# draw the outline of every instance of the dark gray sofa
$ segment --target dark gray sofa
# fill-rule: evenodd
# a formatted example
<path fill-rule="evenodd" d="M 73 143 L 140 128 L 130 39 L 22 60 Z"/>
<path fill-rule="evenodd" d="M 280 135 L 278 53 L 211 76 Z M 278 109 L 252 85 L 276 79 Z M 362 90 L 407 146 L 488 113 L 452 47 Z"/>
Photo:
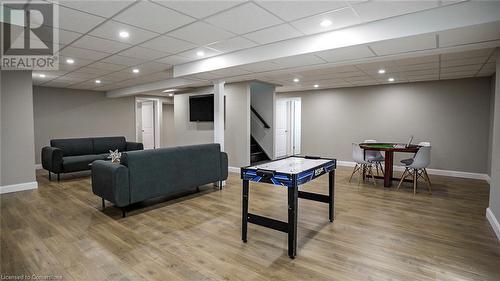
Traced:
<path fill-rule="evenodd" d="M 42 148 L 42 167 L 49 171 L 49 181 L 51 178 L 51 173 L 57 174 L 58 181 L 60 178 L 60 174 L 65 173 L 89 170 L 89 164 L 96 160 L 103 160 L 108 158 L 110 149 L 114 151 L 118 149 L 119 152 L 138 150 L 143 150 L 143 145 L 140 143 L 126 141 L 125 137 L 120 136 L 118 137 L 104 137 L 82 138 L 60 139 L 54 139 L 50 141 L 50 146 Z"/>
<path fill-rule="evenodd" d="M 134 203 L 162 196 L 176 195 L 196 190 L 200 185 L 224 181 L 228 176 L 228 161 L 227 154 L 220 151 L 220 144 L 205 144 L 140 151 L 125 152 L 122 155 L 120 164 L 112 163 L 108 161 L 95 161 L 92 165 L 92 192 L 102 198 L 103 207 L 106 199 L 116 206 L 121 208 L 123 216 L 125 216 L 125 207 Z"/>

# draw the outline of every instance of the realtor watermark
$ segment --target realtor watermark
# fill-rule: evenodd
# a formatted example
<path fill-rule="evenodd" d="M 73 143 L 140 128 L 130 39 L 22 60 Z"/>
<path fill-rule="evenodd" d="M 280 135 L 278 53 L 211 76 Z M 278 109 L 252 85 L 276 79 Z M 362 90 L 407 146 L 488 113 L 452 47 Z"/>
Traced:
<path fill-rule="evenodd" d="M 1 37 L 1 50 L 0 69 L 5 70 L 57 70 L 59 66 L 58 48 L 59 44 L 58 19 L 58 6 L 52 3 L 37 1 L 2 1 L 0 5 Z"/>

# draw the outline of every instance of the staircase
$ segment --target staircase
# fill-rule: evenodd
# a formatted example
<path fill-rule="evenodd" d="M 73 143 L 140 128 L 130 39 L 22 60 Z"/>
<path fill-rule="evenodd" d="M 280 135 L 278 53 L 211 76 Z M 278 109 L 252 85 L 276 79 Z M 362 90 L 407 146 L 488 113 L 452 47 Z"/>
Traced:
<path fill-rule="evenodd" d="M 255 140 L 252 136 L 251 138 L 250 153 L 250 159 L 251 165 L 253 165 L 270 160 L 264 152 L 260 146 Z"/>

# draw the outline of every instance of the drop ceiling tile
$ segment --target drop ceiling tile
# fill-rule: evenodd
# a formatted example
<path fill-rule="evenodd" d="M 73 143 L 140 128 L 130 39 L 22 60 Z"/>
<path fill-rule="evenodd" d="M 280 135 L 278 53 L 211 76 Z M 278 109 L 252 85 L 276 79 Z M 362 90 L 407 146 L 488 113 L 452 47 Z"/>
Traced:
<path fill-rule="evenodd" d="M 451 67 L 442 67 L 441 70 L 441 74 L 448 73 L 458 72 L 471 71 L 475 73 L 476 72 L 482 67 L 482 64 L 477 64 L 475 65 L 466 65 Z"/>
<path fill-rule="evenodd" d="M 270 61 L 278 65 L 283 68 L 298 67 L 317 64 L 321 64 L 325 63 L 325 61 L 313 55 L 308 54 L 306 55 L 302 55 L 283 58 L 277 59 Z"/>
<path fill-rule="evenodd" d="M 166 64 L 154 62 L 148 62 L 134 67 L 137 68 L 140 70 L 140 74 L 146 74 L 158 72 L 165 72 L 171 69 L 171 66 Z"/>
<path fill-rule="evenodd" d="M 130 66 L 138 65 L 139 64 L 144 63 L 148 60 L 144 59 L 134 58 L 117 55 L 113 55 L 103 60 L 103 62 L 111 63 L 116 64 Z"/>
<path fill-rule="evenodd" d="M 409 71 L 422 70 L 439 68 L 439 62 L 432 62 L 428 63 L 417 64 L 407 65 L 398 65 L 398 69 L 401 71 Z"/>
<path fill-rule="evenodd" d="M 233 38 L 221 41 L 208 45 L 207 47 L 211 48 L 224 53 L 232 52 L 238 50 L 252 47 L 257 46 L 257 44 L 245 38 L 241 37 L 235 37 Z"/>
<path fill-rule="evenodd" d="M 441 73 L 440 75 L 440 79 L 454 79 L 461 78 L 474 77 L 476 73 L 475 71 L 462 71 L 460 72 Z"/>
<path fill-rule="evenodd" d="M 71 46 L 81 48 L 97 51 L 104 50 L 108 53 L 115 53 L 130 47 L 133 45 L 118 42 L 116 41 L 104 39 L 87 35 L 85 36 L 72 43 Z"/>
<path fill-rule="evenodd" d="M 113 18 L 114 20 L 132 25 L 159 33 L 164 33 L 189 23 L 194 21 L 195 19 L 172 10 L 160 5 L 151 2 L 141 1 Z"/>
<path fill-rule="evenodd" d="M 405 72 L 403 73 L 409 77 L 412 76 L 424 76 L 435 75 L 439 75 L 439 69 L 437 68 L 433 68 L 435 69 L 416 70 Z"/>
<path fill-rule="evenodd" d="M 103 62 L 96 62 L 89 65 L 88 66 L 93 68 L 112 71 L 117 71 L 122 69 L 126 66 L 122 65 L 115 64 Z"/>
<path fill-rule="evenodd" d="M 143 59 L 152 60 L 170 55 L 167 53 L 154 50 L 137 46 L 123 51 L 119 53 L 119 55 L 136 58 Z"/>
<path fill-rule="evenodd" d="M 73 71 L 75 72 L 71 72 L 63 76 L 64 77 L 70 79 L 76 79 L 76 80 L 80 79 L 87 80 L 95 78 L 101 75 L 98 75 L 100 74 L 81 72 L 77 71 Z"/>
<path fill-rule="evenodd" d="M 81 33 L 85 33 L 87 32 L 99 24 L 104 22 L 105 18 L 97 16 L 92 15 L 71 9 L 63 7 L 59 7 L 59 28 L 67 30 Z"/>
<path fill-rule="evenodd" d="M 227 39 L 234 36 L 232 33 L 226 31 L 203 22 L 196 22 L 194 23 L 176 30 L 167 34 L 170 36 L 175 37 L 179 39 L 185 40 L 199 45 L 203 45 Z"/>
<path fill-rule="evenodd" d="M 338 9 L 342 8 L 347 6 L 346 2 L 342 1 L 275 1 L 261 0 L 256 3 L 261 6 L 275 14 L 286 21 L 290 21 L 305 17 Z"/>
<path fill-rule="evenodd" d="M 439 32 L 439 39 L 440 47 L 446 47 L 467 44 L 486 41 L 496 40 L 500 40 L 500 32 L 497 31 L 500 30 L 500 21 L 496 21 L 498 22 L 487 24 L 477 25 L 469 27 L 450 30 Z"/>
<path fill-rule="evenodd" d="M 89 60 L 80 58 L 72 57 L 60 56 L 59 59 L 59 70 L 62 71 L 73 71 L 83 66 L 93 63 L 96 60 Z M 70 64 L 66 63 L 66 60 L 70 58 L 73 59 L 74 63 Z"/>
<path fill-rule="evenodd" d="M 337 10 L 323 14 L 309 17 L 295 21 L 291 22 L 292 25 L 302 32 L 306 34 L 313 34 L 341 28 L 361 23 L 361 21 L 351 8 L 342 8 L 344 9 Z M 333 23 L 328 26 L 321 26 L 320 23 L 324 20 L 329 20 Z"/>
<path fill-rule="evenodd" d="M 88 66 L 78 69 L 78 72 L 93 74 L 98 75 L 104 75 L 109 73 L 112 72 L 112 71 L 95 68 L 89 67 Z"/>
<path fill-rule="evenodd" d="M 79 37 L 83 35 L 83 34 L 75 32 L 59 29 L 59 44 L 62 44 L 66 45 L 72 42 L 78 38 Z"/>
<path fill-rule="evenodd" d="M 265 44 L 301 36 L 302 34 L 294 28 L 288 24 L 284 24 L 272 27 L 250 33 L 243 35 L 247 38 L 256 42 L 260 44 Z"/>
<path fill-rule="evenodd" d="M 362 77 L 368 77 L 366 78 L 370 77 L 361 71 L 351 71 L 349 72 L 342 72 L 336 73 L 331 77 L 336 78 L 345 78 Z"/>
<path fill-rule="evenodd" d="M 78 1 L 72 0 L 74 1 L 59 1 L 60 5 L 89 13 L 100 16 L 106 17 L 110 17 L 129 5 L 135 1 L 133 0 L 118 0 L 110 1 L 84 0 L 86 1 L 80 0 L 76 0 Z"/>
<path fill-rule="evenodd" d="M 310 76 L 319 75 L 327 73 L 332 74 L 340 73 L 353 72 L 359 72 L 359 69 L 354 66 L 350 65 L 346 65 L 348 66 L 339 66 L 331 67 L 321 68 L 310 70 L 300 72 L 300 74 L 306 76 Z"/>
<path fill-rule="evenodd" d="M 67 57 L 73 58 L 77 58 L 89 60 L 98 60 L 110 55 L 109 53 L 105 53 L 103 52 L 85 49 L 69 46 L 60 51 L 60 55 Z"/>
<path fill-rule="evenodd" d="M 441 63 L 441 67 L 449 67 L 466 65 L 479 64 L 484 64 L 488 59 L 488 57 L 474 57 L 470 58 L 461 59 L 451 60 L 442 60 Z"/>
<path fill-rule="evenodd" d="M 153 1 L 159 4 L 183 13 L 196 18 L 200 19 L 216 13 L 230 8 L 244 2 L 245 1 L 175 1 L 163 0 L 161 1 Z"/>
<path fill-rule="evenodd" d="M 486 57 L 490 56 L 493 51 L 493 49 L 489 48 L 491 49 L 482 49 L 469 51 L 453 53 L 449 53 L 443 54 L 441 55 L 441 59 L 442 61 L 451 60 L 459 60 L 471 58 L 482 57 Z"/>
<path fill-rule="evenodd" d="M 434 34 L 425 34 L 427 35 L 422 35 L 384 41 L 370 44 L 370 46 L 374 52 L 378 55 L 386 55 L 402 53 L 423 50 L 431 49 L 436 48 L 436 39 Z"/>
<path fill-rule="evenodd" d="M 43 86 L 48 87 L 64 88 L 72 84 L 71 82 L 67 81 L 58 81 L 52 80 L 54 81 L 50 81 L 44 84 L 43 85 Z"/>
<path fill-rule="evenodd" d="M 360 16 L 363 21 L 372 21 L 415 12 L 427 9 L 434 8 L 439 6 L 439 1 L 369 1 L 361 3 L 352 5 L 352 6 Z"/>
<path fill-rule="evenodd" d="M 156 60 L 157 62 L 166 64 L 171 65 L 173 65 L 182 64 L 193 60 L 188 58 L 175 55 L 171 55 L 173 56 L 170 56 Z"/>
<path fill-rule="evenodd" d="M 393 61 L 395 65 L 399 66 L 414 65 L 419 64 L 434 63 L 438 63 L 439 61 L 439 56 L 437 55 L 432 55 L 430 56 L 425 56 L 409 58 L 405 59 L 401 59 Z"/>
<path fill-rule="evenodd" d="M 205 48 L 195 48 L 197 49 L 190 50 L 180 53 L 176 54 L 179 56 L 185 57 L 192 60 L 197 60 L 214 56 L 221 54 L 222 53 L 213 49 Z M 201 51 L 205 54 L 202 56 L 198 56 L 198 54 L 197 53 Z"/>
<path fill-rule="evenodd" d="M 335 49 L 316 53 L 316 55 L 329 62 L 336 62 L 352 60 L 371 57 L 376 56 L 369 49 L 367 46 L 355 46 L 351 47 L 348 47 Z"/>
<path fill-rule="evenodd" d="M 162 36 L 155 38 L 144 43 L 139 46 L 143 47 L 163 52 L 170 53 L 176 53 L 180 52 L 197 47 L 195 44 L 174 38 L 166 36 Z"/>
<path fill-rule="evenodd" d="M 129 79 L 129 76 L 117 75 L 116 73 L 112 73 L 112 74 L 105 75 L 100 77 L 101 81 L 105 81 L 109 84 L 110 84 L 122 81 Z"/>
<path fill-rule="evenodd" d="M 415 75 L 417 76 L 409 75 L 408 77 L 408 81 L 411 82 L 426 81 L 439 80 L 439 75 L 434 74 L 430 74 L 428 75 Z"/>
<path fill-rule="evenodd" d="M 158 36 L 160 34 L 153 32 L 149 31 L 126 24 L 115 21 L 110 20 L 89 33 L 90 35 L 103 38 L 117 41 L 134 45 L 140 43 Z M 129 33 L 129 38 L 123 38 L 119 37 L 119 31 L 125 31 Z"/>
<path fill-rule="evenodd" d="M 272 14 L 252 3 L 247 3 L 205 19 L 205 21 L 219 27 L 238 34 L 242 34 L 282 23 L 284 22 Z"/>

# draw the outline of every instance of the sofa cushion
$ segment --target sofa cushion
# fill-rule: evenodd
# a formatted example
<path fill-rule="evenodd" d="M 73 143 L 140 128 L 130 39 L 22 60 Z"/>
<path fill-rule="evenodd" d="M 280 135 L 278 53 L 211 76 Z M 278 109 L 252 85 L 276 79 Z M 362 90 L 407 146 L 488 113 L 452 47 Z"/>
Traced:
<path fill-rule="evenodd" d="M 73 156 L 93 154 L 93 145 L 92 138 L 73 138 L 71 139 L 54 139 L 50 141 L 50 146 L 59 148 L 63 150 L 63 156 Z"/>
<path fill-rule="evenodd" d="M 98 154 L 109 153 L 110 150 L 114 151 L 117 149 L 121 152 L 126 150 L 126 146 L 127 146 L 126 142 L 125 137 L 95 137 L 97 138 L 93 138 L 93 154 Z"/>
<path fill-rule="evenodd" d="M 221 179 L 220 163 L 221 159 L 220 146 L 217 144 L 206 144 L 204 145 L 198 145 L 150 150 L 126 152 L 122 154 L 121 163 L 129 168 L 129 172 L 130 196 L 131 202 L 136 202 L 159 196 L 167 195 L 189 191 L 200 185 L 216 182 Z"/>
<path fill-rule="evenodd" d="M 63 171 L 66 172 L 73 172 L 77 171 L 88 170 L 90 169 L 89 164 L 96 160 L 105 160 L 106 158 L 102 155 L 83 155 L 79 156 L 71 156 L 63 157 Z"/>

